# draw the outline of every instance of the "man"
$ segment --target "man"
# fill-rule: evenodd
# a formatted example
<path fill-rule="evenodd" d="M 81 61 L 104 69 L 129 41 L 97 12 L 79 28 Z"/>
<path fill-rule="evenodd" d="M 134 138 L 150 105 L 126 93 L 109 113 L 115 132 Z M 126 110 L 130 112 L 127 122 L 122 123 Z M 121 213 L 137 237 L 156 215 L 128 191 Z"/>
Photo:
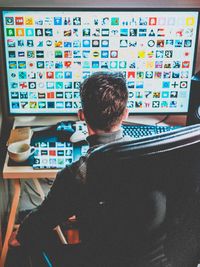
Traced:
<path fill-rule="evenodd" d="M 128 115 L 127 105 L 128 93 L 125 81 L 121 73 L 98 72 L 93 74 L 83 82 L 80 89 L 80 93 L 82 108 L 78 113 L 79 120 L 86 120 L 89 135 L 87 138 L 90 148 L 88 154 L 96 147 L 110 142 L 119 141 L 122 139 L 122 132 L 121 127 L 122 121 L 126 119 Z M 30 213 L 25 219 L 21 225 L 15 240 L 11 240 L 13 244 L 19 243 L 32 251 L 33 248 L 44 248 L 46 240 L 48 240 L 49 232 L 55 227 L 72 216 L 77 214 L 80 208 L 85 208 L 80 197 L 84 184 L 87 183 L 86 171 L 87 157 L 82 157 L 76 162 L 59 172 L 53 185 L 47 197 L 41 205 Z"/>

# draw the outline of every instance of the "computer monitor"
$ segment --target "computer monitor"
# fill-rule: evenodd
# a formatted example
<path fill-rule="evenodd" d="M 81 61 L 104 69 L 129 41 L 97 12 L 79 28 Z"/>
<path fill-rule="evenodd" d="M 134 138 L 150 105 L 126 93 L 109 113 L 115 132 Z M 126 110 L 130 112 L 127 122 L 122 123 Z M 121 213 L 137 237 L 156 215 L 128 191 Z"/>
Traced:
<path fill-rule="evenodd" d="M 16 9 L 5 9 L 1 11 L 3 30 L 5 70 L 7 78 L 6 84 L 8 110 L 10 115 L 58 115 L 75 114 L 81 105 L 79 91 L 80 83 L 94 72 L 99 71 L 121 71 L 126 79 L 129 92 L 128 107 L 131 114 L 187 114 L 189 102 L 191 82 L 196 54 L 196 49 L 199 11 L 181 9 L 177 10 L 151 9 L 147 10 L 115 9 L 51 9 Z"/>

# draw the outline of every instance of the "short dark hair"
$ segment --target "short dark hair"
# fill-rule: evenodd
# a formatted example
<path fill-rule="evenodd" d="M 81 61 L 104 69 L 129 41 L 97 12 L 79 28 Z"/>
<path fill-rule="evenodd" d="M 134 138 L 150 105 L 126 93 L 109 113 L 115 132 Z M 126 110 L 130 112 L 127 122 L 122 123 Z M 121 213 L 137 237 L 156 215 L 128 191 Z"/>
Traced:
<path fill-rule="evenodd" d="M 91 128 L 95 130 L 99 129 L 100 130 L 108 131 L 119 122 L 125 110 L 127 104 L 128 96 L 128 91 L 126 86 L 126 82 L 122 74 L 118 72 L 95 72 L 81 84 L 80 90 L 80 94 L 82 106 L 86 122 L 90 125 Z"/>

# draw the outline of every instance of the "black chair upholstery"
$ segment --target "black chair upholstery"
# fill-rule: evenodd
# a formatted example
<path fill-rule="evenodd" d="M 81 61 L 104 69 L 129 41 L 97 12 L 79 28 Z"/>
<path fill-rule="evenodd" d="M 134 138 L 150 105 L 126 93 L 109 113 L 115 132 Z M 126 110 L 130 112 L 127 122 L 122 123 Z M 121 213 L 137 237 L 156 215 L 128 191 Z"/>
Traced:
<path fill-rule="evenodd" d="M 197 261 L 200 254 L 200 159 L 200 124 L 181 128 L 175 131 L 134 141 L 126 141 L 105 145 L 93 151 L 88 159 L 87 172 L 87 182 L 85 186 L 84 198 L 82 211 L 78 216 L 80 223 L 81 238 L 86 249 L 94 260 L 93 266 L 127 266 L 142 267 L 149 266 L 188 267 L 197 266 Z"/>
<path fill-rule="evenodd" d="M 64 267 L 69 266 L 80 267 L 196 267 L 200 256 L 200 124 L 181 128 L 175 131 L 152 137 L 145 138 L 138 140 L 113 143 L 99 147 L 89 155 L 87 167 L 87 181 L 83 192 L 81 196 L 83 205 L 77 215 L 79 222 L 82 243 L 78 246 L 71 246 L 68 250 L 59 252 L 61 262 L 55 266 Z"/>

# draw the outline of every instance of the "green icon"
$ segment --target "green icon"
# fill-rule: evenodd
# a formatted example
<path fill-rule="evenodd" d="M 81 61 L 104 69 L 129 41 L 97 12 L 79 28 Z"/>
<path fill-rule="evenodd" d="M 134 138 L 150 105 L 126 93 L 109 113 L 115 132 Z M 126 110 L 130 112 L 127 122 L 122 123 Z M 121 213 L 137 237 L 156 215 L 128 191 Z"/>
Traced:
<path fill-rule="evenodd" d="M 63 89 L 63 82 L 56 82 L 56 89 Z"/>
<path fill-rule="evenodd" d="M 90 68 L 90 62 L 88 61 L 84 61 L 83 64 L 83 68 Z"/>
<path fill-rule="evenodd" d="M 119 24 L 119 18 L 118 17 L 115 17 L 111 18 L 111 25 L 114 26 L 118 26 Z"/>
<path fill-rule="evenodd" d="M 58 50 L 56 50 L 55 53 L 55 58 L 62 58 L 63 54 L 62 55 L 62 51 Z"/>
<path fill-rule="evenodd" d="M 127 67 L 127 65 L 126 61 L 119 61 L 119 68 L 122 68 L 120 69 L 125 68 Z"/>
<path fill-rule="evenodd" d="M 118 61 L 111 61 L 110 64 L 110 68 L 112 69 L 114 69 L 118 68 Z"/>
<path fill-rule="evenodd" d="M 6 31 L 6 35 L 9 36 L 15 36 L 15 33 L 14 28 L 7 28 Z"/>

